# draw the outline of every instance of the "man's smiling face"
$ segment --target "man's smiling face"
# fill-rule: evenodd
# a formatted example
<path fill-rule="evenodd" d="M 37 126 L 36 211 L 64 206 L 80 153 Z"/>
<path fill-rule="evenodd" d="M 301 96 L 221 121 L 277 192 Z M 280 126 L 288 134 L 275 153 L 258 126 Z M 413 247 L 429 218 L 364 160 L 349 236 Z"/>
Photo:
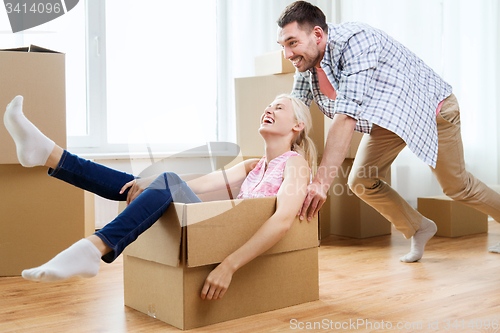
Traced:
<path fill-rule="evenodd" d="M 318 45 L 319 41 L 318 41 L 316 28 L 321 28 L 317 27 L 309 30 L 307 26 L 301 27 L 297 22 L 293 22 L 286 25 L 282 28 L 278 28 L 278 43 L 282 46 L 285 58 L 291 61 L 300 72 L 303 72 L 319 64 L 322 58 L 322 56 Z"/>

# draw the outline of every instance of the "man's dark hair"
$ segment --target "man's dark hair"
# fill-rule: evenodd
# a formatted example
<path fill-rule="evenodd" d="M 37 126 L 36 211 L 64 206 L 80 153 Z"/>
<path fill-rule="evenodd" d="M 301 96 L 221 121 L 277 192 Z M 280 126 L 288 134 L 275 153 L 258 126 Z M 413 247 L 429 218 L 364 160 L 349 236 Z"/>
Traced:
<path fill-rule="evenodd" d="M 285 8 L 281 14 L 277 21 L 278 26 L 282 28 L 288 24 L 296 21 L 299 25 L 301 29 L 310 31 L 316 26 L 320 27 L 328 34 L 328 26 L 326 22 L 326 18 L 323 12 L 317 7 L 305 1 L 296 1 Z"/>

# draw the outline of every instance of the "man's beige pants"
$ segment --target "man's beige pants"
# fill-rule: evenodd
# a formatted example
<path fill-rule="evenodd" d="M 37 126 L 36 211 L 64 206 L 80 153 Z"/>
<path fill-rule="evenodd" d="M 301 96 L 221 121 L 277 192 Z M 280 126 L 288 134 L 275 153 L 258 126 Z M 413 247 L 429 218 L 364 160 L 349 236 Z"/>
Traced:
<path fill-rule="evenodd" d="M 406 144 L 400 137 L 392 132 L 374 124 L 371 133 L 364 136 L 360 144 L 348 181 L 351 190 L 363 200 L 373 207 L 392 223 L 407 238 L 411 238 L 420 226 L 423 216 L 411 206 L 389 185 L 384 180 L 391 165 Z M 460 114 L 459 107 L 456 97 L 452 94 L 445 100 L 437 117 L 438 143 L 438 156 L 436 168 L 431 168 L 445 194 L 455 200 L 472 207 L 492 217 L 500 223 L 500 194 L 489 188 L 465 169 L 463 147 L 460 130 Z"/>

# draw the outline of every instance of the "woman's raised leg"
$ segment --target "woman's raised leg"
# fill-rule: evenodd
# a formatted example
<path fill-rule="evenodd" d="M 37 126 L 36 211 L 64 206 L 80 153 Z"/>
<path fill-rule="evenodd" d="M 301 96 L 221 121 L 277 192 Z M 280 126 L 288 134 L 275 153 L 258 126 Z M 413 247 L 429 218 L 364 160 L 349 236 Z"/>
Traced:
<path fill-rule="evenodd" d="M 104 261 L 110 263 L 119 256 L 124 249 L 161 217 L 172 201 L 188 203 L 201 202 L 186 184 L 175 173 L 163 173 L 117 217 L 102 229 L 86 239 L 81 240 L 59 254 L 50 261 L 39 267 L 23 271 L 22 275 L 25 279 L 45 282 L 60 281 L 74 276 L 87 277 L 95 276 L 99 269 L 100 257 Z"/>
<path fill-rule="evenodd" d="M 127 183 L 134 179 L 133 175 L 114 170 L 71 154 L 63 149 L 48 138 L 34 125 L 27 119 L 23 113 L 23 96 L 16 96 L 7 107 L 4 116 L 4 121 L 5 125 L 15 142 L 18 158 L 21 164 L 26 167 L 43 166 L 49 167 L 49 175 L 108 199 L 112 200 L 125 201 L 127 198 L 128 190 L 123 193 L 119 193 L 121 188 Z"/>

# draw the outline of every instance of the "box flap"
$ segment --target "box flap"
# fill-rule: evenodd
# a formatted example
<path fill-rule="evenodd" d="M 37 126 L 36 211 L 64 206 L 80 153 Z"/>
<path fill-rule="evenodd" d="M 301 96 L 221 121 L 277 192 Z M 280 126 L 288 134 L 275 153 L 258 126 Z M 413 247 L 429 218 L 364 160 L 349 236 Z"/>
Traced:
<path fill-rule="evenodd" d="M 0 51 L 6 51 L 23 52 L 27 52 L 29 51 L 29 47 L 20 47 L 18 48 L 4 49 L 0 49 Z"/>
<path fill-rule="evenodd" d="M 175 203 L 170 205 L 165 214 L 134 242 L 125 249 L 124 254 L 155 262 L 172 266 L 178 266 L 180 260 L 182 229 L 182 223 L 186 204 Z"/>
<path fill-rule="evenodd" d="M 57 51 L 56 51 L 45 48 L 31 44 L 28 52 L 32 52 L 49 53 L 62 53 Z"/>
<path fill-rule="evenodd" d="M 35 45 L 31 44 L 30 46 L 26 47 L 22 47 L 6 49 L 1 49 L 0 51 L 5 51 L 24 52 L 29 52 L 48 53 L 56 53 L 61 54 L 61 52 L 56 51 L 45 48 Z"/>
<path fill-rule="evenodd" d="M 454 200 L 445 195 L 437 195 L 435 196 L 430 196 L 422 198 L 423 199 L 430 199 L 439 200 L 452 201 Z"/>
<path fill-rule="evenodd" d="M 187 267 L 194 267 L 216 263 L 219 263 L 249 240 L 261 226 L 268 219 L 274 214 L 276 207 L 276 197 L 263 198 L 191 204 L 186 205 L 187 245 Z M 311 222 L 301 221 L 297 218 L 288 232 L 280 241 L 267 251 L 263 255 L 316 247 L 319 245 L 318 238 L 318 220 L 316 216 Z"/>

